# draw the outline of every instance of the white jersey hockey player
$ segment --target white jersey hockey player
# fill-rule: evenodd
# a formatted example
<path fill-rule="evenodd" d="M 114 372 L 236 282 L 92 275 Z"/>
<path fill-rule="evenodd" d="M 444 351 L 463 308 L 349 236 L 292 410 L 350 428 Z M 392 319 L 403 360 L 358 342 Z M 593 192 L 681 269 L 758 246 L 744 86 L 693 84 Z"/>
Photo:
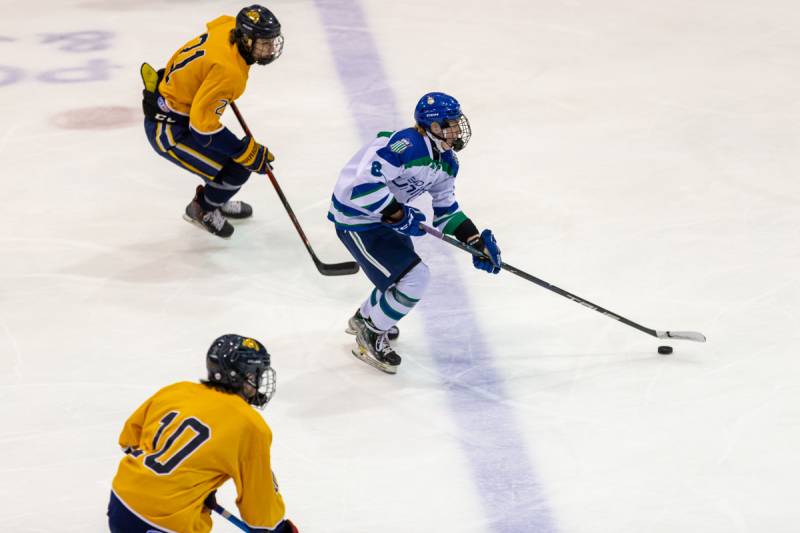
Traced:
<path fill-rule="evenodd" d="M 382 132 L 369 144 L 357 152 L 340 173 L 333 195 L 328 217 L 336 226 L 337 234 L 375 287 L 348 323 L 348 332 L 356 335 L 357 347 L 352 351 L 358 358 L 388 373 L 395 373 L 401 360 L 387 340 L 398 334 L 396 323 L 410 312 L 422 297 L 429 280 L 429 269 L 416 254 L 410 237 L 424 235 L 420 225 L 426 216 L 408 203 L 427 191 L 432 198 L 435 227 L 484 252 L 484 257 L 472 257 L 475 267 L 495 274 L 499 272 L 500 252 L 492 232 L 486 228 L 482 233 L 460 208 L 455 195 L 455 180 L 460 166 L 455 153 L 465 147 L 471 135 L 469 123 L 456 99 L 444 93 L 432 92 L 420 98 L 415 110 L 416 126 L 395 132 Z"/>

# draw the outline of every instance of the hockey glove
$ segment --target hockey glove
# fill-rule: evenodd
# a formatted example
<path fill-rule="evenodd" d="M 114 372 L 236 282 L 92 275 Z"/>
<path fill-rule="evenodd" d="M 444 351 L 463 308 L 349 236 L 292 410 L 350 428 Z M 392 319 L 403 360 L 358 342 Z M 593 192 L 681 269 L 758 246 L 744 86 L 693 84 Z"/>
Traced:
<path fill-rule="evenodd" d="M 241 152 L 233 155 L 233 161 L 243 166 L 249 170 L 261 174 L 266 174 L 267 170 L 272 168 L 271 164 L 275 159 L 273 154 L 264 146 L 258 143 L 251 137 L 245 137 L 242 141 L 244 147 Z"/>
<path fill-rule="evenodd" d="M 490 229 L 484 229 L 480 236 L 473 237 L 467 244 L 480 251 L 485 255 L 481 256 L 473 256 L 473 263 L 476 268 L 491 273 L 496 274 L 500 272 L 501 258 L 501 252 Z"/>
<path fill-rule="evenodd" d="M 204 512 L 206 509 L 210 513 L 214 508 L 217 504 L 216 497 L 216 489 L 208 495 L 204 501 Z"/>
<path fill-rule="evenodd" d="M 403 204 L 402 208 L 403 212 L 403 216 L 399 221 L 392 223 L 386 223 L 389 227 L 402 234 L 410 236 L 421 236 L 426 233 L 420 227 L 420 223 L 426 220 L 425 215 L 418 209 Z"/>
<path fill-rule="evenodd" d="M 284 519 L 274 530 L 269 530 L 275 533 L 299 533 L 298 528 L 294 525 L 292 521 L 288 519 Z M 262 531 L 266 532 L 267 530 L 258 529 L 253 531 L 261 532 Z"/>

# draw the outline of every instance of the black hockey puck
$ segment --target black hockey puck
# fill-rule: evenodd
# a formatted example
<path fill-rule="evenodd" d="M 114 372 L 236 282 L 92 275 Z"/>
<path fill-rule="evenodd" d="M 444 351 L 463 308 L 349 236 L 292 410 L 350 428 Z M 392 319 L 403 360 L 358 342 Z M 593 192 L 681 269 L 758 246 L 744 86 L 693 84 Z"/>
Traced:
<path fill-rule="evenodd" d="M 673 348 L 670 346 L 663 345 L 665 346 L 659 346 L 658 349 L 658 353 L 661 354 L 670 354 L 673 352 Z"/>

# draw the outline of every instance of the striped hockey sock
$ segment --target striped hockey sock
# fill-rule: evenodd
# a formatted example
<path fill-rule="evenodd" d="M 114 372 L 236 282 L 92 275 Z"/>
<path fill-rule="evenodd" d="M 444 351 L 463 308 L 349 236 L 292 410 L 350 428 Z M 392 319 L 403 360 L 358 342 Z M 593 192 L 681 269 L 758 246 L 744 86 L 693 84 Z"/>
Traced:
<path fill-rule="evenodd" d="M 387 330 L 409 313 L 422 297 L 429 280 L 429 269 L 424 263 L 419 263 L 407 273 L 394 285 L 390 287 L 384 292 L 374 289 L 368 299 L 362 304 L 361 311 L 362 315 L 370 318 L 375 326 L 383 331 Z"/>
<path fill-rule="evenodd" d="M 250 172 L 238 165 L 231 163 L 227 163 L 222 169 L 215 180 L 206 180 L 204 197 L 201 203 L 214 208 L 218 208 L 231 199 L 240 189 L 249 178 Z"/>
<path fill-rule="evenodd" d="M 231 185 L 224 183 L 207 182 L 204 193 L 204 199 L 207 204 L 215 208 L 219 207 L 226 202 L 240 190 L 241 186 L 239 185 Z"/>

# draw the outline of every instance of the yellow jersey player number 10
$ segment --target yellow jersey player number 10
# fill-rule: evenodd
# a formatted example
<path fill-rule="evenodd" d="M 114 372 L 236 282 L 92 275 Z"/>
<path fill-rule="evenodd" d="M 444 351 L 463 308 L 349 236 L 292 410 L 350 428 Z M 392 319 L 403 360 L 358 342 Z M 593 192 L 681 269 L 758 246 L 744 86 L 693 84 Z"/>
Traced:
<path fill-rule="evenodd" d="M 227 480 L 232 478 L 238 495 L 236 502 L 244 522 L 253 532 L 297 533 L 297 528 L 285 516 L 285 504 L 271 467 L 270 452 L 272 433 L 262 416 L 250 406 L 261 409 L 271 400 L 276 388 L 275 372 L 270 363 L 270 355 L 262 344 L 254 339 L 230 334 L 216 338 L 205 357 L 209 377 L 199 383 L 181 382 L 163 388 L 142 404 L 126 421 L 118 441 L 125 453 L 113 481 L 108 511 L 109 525 L 111 533 L 207 533 L 213 528 L 210 513 L 215 491 Z"/>

